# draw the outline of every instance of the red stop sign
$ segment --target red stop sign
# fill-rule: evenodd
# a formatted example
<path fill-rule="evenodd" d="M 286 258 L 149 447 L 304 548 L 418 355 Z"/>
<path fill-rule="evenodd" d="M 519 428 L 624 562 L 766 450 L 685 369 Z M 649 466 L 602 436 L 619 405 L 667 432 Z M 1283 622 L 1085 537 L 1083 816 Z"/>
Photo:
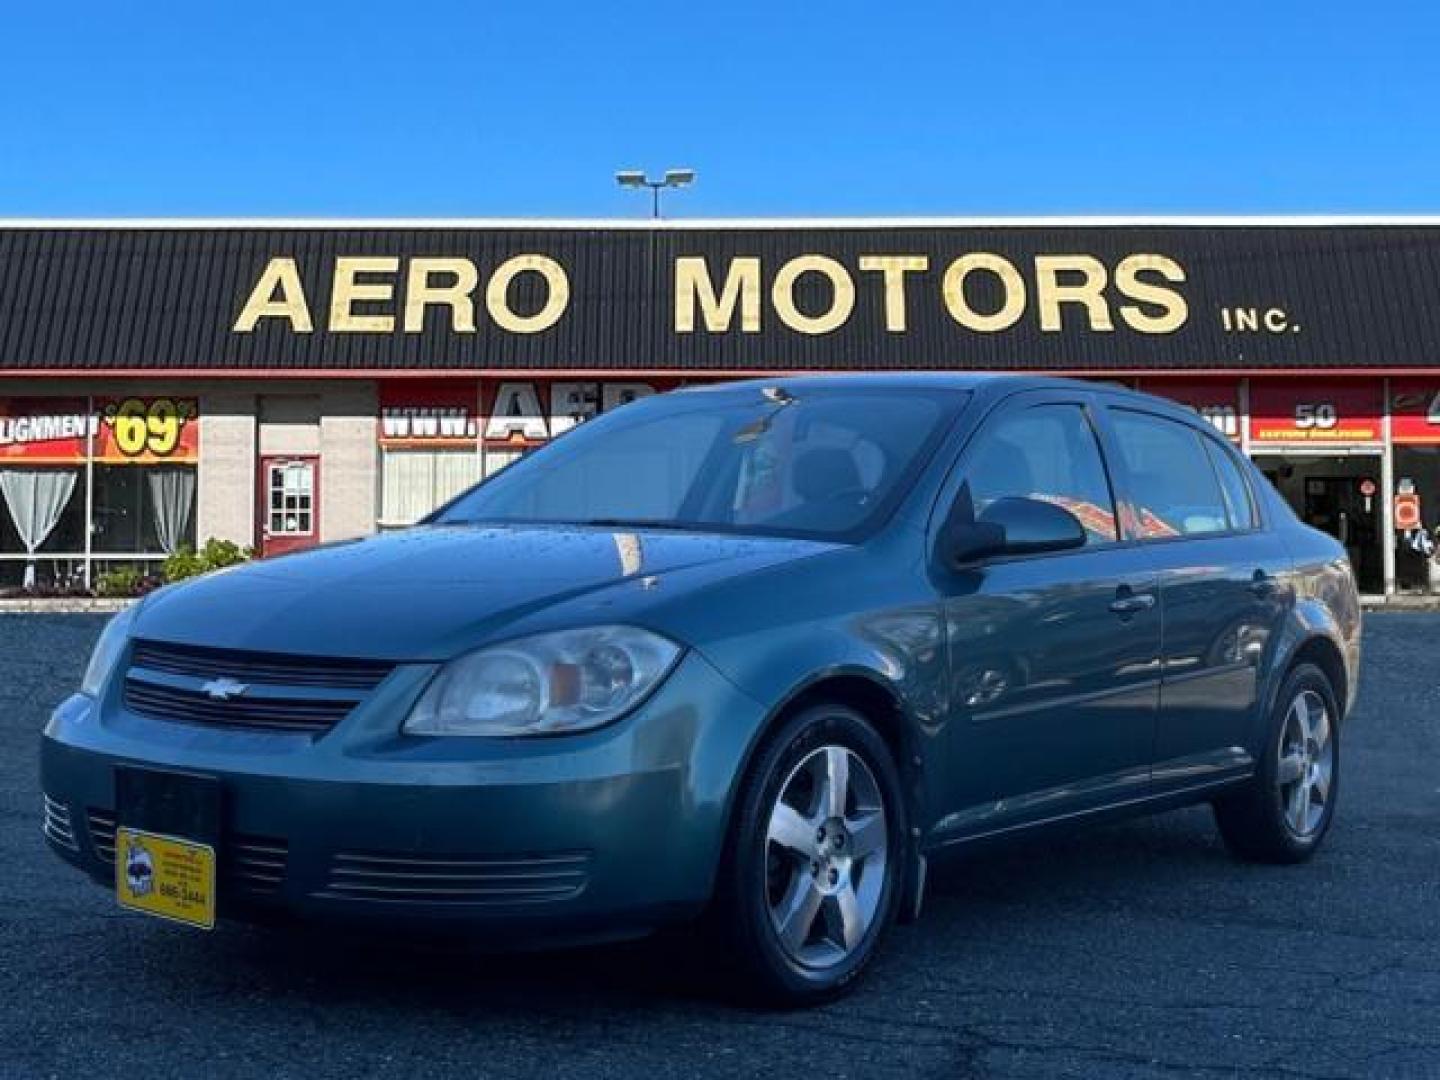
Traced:
<path fill-rule="evenodd" d="M 1396 494 L 1394 502 L 1394 523 L 1397 530 L 1410 530 L 1422 527 L 1419 496 L 1415 492 L 1405 494 Z"/>

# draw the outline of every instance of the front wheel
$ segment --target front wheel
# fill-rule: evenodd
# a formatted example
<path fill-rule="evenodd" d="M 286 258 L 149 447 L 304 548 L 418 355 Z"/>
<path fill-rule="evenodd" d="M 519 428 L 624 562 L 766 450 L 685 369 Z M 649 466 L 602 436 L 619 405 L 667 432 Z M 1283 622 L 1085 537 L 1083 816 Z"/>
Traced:
<path fill-rule="evenodd" d="M 1217 823 L 1227 847 L 1237 856 L 1252 861 L 1293 864 L 1309 858 L 1322 842 L 1333 821 L 1340 780 L 1339 710 L 1335 693 L 1325 673 L 1311 664 L 1298 665 L 1285 679 L 1271 717 L 1263 757 L 1253 779 L 1242 789 L 1214 802 Z"/>
<path fill-rule="evenodd" d="M 820 705 L 798 713 L 763 747 L 744 785 L 721 887 L 719 912 L 751 989 L 768 1001 L 789 1006 L 813 1004 L 843 993 L 864 969 L 895 916 L 899 899 L 908 825 L 898 769 L 883 739 L 861 714 L 843 705 Z"/>

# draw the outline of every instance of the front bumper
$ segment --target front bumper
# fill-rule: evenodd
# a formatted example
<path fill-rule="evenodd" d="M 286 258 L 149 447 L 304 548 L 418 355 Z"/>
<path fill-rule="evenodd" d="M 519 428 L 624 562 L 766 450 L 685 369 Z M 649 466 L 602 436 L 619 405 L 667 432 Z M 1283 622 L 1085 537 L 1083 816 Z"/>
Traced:
<path fill-rule="evenodd" d="M 50 845 L 60 856 L 104 883 L 112 882 L 116 764 L 140 764 L 216 776 L 223 789 L 218 892 L 221 916 L 247 918 L 271 913 L 453 925 L 514 940 L 531 935 L 554 940 L 638 932 L 697 913 L 710 899 L 733 788 L 765 711 L 692 651 L 653 697 L 627 718 L 600 730 L 573 736 L 514 740 L 414 738 L 399 734 L 399 723 L 432 669 L 401 667 L 347 718 L 324 736 L 240 732 L 146 718 L 125 710 L 114 684 L 99 703 L 77 695 L 56 709 L 42 738 L 41 770 Z"/>

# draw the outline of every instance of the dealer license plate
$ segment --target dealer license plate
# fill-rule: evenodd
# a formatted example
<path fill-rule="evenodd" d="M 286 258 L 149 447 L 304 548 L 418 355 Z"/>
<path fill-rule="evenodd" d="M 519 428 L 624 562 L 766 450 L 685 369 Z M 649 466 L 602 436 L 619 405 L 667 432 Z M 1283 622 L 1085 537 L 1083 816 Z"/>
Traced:
<path fill-rule="evenodd" d="M 216 910 L 216 858 L 214 848 L 207 844 L 121 826 L 117 829 L 115 850 L 116 896 L 123 907 L 194 926 L 213 930 Z"/>

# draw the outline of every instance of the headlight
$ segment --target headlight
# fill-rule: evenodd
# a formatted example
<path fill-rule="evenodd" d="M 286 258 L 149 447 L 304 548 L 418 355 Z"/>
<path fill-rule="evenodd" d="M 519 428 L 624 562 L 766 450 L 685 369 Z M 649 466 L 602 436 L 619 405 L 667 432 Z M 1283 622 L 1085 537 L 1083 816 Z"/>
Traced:
<path fill-rule="evenodd" d="M 92 652 L 82 680 L 81 692 L 89 696 L 98 698 L 125 647 L 138 605 L 132 605 L 111 618 L 101 634 Z"/>
<path fill-rule="evenodd" d="M 602 626 L 539 635 L 484 648 L 446 664 L 430 683 L 403 726 L 406 733 L 423 735 L 506 736 L 570 733 L 592 729 L 614 720 L 636 705 L 665 678 L 681 652 L 678 646 L 661 636 L 630 626 Z"/>

